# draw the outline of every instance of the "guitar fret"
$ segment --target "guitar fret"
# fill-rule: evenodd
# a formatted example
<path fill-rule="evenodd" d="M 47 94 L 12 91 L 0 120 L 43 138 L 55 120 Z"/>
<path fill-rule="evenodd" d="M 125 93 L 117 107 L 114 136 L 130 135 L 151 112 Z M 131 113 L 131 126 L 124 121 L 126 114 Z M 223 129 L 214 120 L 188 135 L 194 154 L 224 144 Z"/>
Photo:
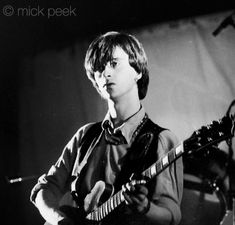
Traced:
<path fill-rule="evenodd" d="M 169 152 L 168 156 L 169 162 L 172 162 L 175 158 L 175 152 L 173 151 L 171 152 Z"/>
<path fill-rule="evenodd" d="M 100 208 L 97 208 L 97 219 L 99 220 L 101 216 L 103 209 L 102 211 L 102 207 L 98 207 Z"/>
<path fill-rule="evenodd" d="M 110 214 L 111 210 L 112 212 L 111 205 L 110 203 L 112 202 L 108 201 L 108 211 Z"/>
<path fill-rule="evenodd" d="M 108 213 L 107 208 L 107 202 L 105 202 L 104 207 L 104 215 L 105 217 Z"/>
<path fill-rule="evenodd" d="M 95 211 L 95 220 L 98 220 L 98 211 Z"/>
<path fill-rule="evenodd" d="M 100 213 L 99 216 L 99 220 L 102 220 L 103 216 L 104 215 Z M 105 214 L 104 210 L 103 213 Z"/>
<path fill-rule="evenodd" d="M 116 201 L 118 207 L 119 203 L 118 192 L 116 195 Z"/>
<path fill-rule="evenodd" d="M 120 194 L 121 198 L 120 196 L 122 202 L 125 201 L 124 194 L 123 196 L 123 191 L 121 189 Z"/>
<path fill-rule="evenodd" d="M 114 203 L 113 201 L 114 204 L 115 209 L 117 206 L 116 199 L 116 195 L 115 193 L 113 200 L 114 198 Z"/>
<path fill-rule="evenodd" d="M 110 201 L 111 205 L 110 203 L 111 207 L 112 211 L 114 209 L 113 200 L 111 197 Z"/>
<path fill-rule="evenodd" d="M 118 205 L 122 204 L 121 203 L 121 197 L 120 192 L 117 193 L 118 199 Z"/>
<path fill-rule="evenodd" d="M 178 155 L 183 153 L 184 151 L 183 144 L 181 144 L 176 148 L 175 153 L 177 157 Z"/>
<path fill-rule="evenodd" d="M 108 204 L 106 204 L 106 208 L 107 210 L 106 209 L 107 215 L 108 215 L 110 211 L 109 210 L 109 202 L 105 202 Z"/>
<path fill-rule="evenodd" d="M 96 221 L 97 219 L 98 221 L 98 212 L 96 210 L 94 216 Z"/>
<path fill-rule="evenodd" d="M 169 162 L 168 159 L 168 155 L 166 155 L 166 156 L 162 158 L 162 165 L 163 167 L 167 166 Z"/>
<path fill-rule="evenodd" d="M 103 204 L 101 208 L 102 208 L 102 213 L 105 214 L 105 204 Z"/>
<path fill-rule="evenodd" d="M 96 217 L 98 218 L 96 218 L 98 222 L 101 212 L 102 214 L 102 210 L 99 206 L 99 208 L 97 208 L 96 213 Z"/>
<path fill-rule="evenodd" d="M 97 214 L 97 218 L 99 222 L 100 219 L 100 214 L 98 209 Z"/>
<path fill-rule="evenodd" d="M 118 205 L 117 200 L 117 194 L 114 195 L 115 202 L 114 200 L 115 205 L 115 209 Z"/>
<path fill-rule="evenodd" d="M 101 220 L 101 210 L 99 208 L 97 212 L 98 212 L 98 221 Z"/>
<path fill-rule="evenodd" d="M 105 211 L 104 208 L 105 204 L 103 204 L 101 208 L 100 207 L 101 211 L 100 209 L 102 217 L 106 216 L 105 215 Z"/>
<path fill-rule="evenodd" d="M 117 202 L 119 206 L 121 202 L 120 200 L 119 191 L 117 194 Z"/>
<path fill-rule="evenodd" d="M 156 165 L 156 169 L 157 173 L 156 174 L 160 173 L 158 172 L 161 171 L 162 167 L 162 164 L 159 162 L 157 162 Z"/>
<path fill-rule="evenodd" d="M 99 220 L 102 220 L 103 217 L 103 214 L 105 214 L 105 211 L 104 210 L 102 214 L 101 213 L 99 213 Z M 101 211 L 100 211 L 101 212 Z"/>
<path fill-rule="evenodd" d="M 98 209 L 97 214 L 97 219 L 99 222 L 100 218 L 100 214 Z"/>
<path fill-rule="evenodd" d="M 114 210 L 116 206 L 115 205 L 115 195 L 113 195 L 112 199 L 112 203 Z"/>
<path fill-rule="evenodd" d="M 97 211 L 98 213 L 97 212 L 98 216 L 98 221 L 101 220 L 100 211 Z"/>
<path fill-rule="evenodd" d="M 105 204 L 105 215 L 109 214 L 108 213 L 108 206 L 109 205 Z"/>
<path fill-rule="evenodd" d="M 156 173 L 156 166 L 155 163 L 152 167 L 151 165 L 150 172 L 150 176 L 148 177 L 153 177 Z"/>
<path fill-rule="evenodd" d="M 143 175 L 150 178 L 151 174 L 150 171 L 151 173 L 150 169 L 148 169 L 142 173 Z"/>

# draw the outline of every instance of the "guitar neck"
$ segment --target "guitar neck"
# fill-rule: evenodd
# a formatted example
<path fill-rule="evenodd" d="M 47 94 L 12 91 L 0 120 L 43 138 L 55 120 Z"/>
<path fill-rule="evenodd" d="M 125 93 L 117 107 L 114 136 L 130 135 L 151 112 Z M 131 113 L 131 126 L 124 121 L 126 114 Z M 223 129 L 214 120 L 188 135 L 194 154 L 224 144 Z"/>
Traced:
<path fill-rule="evenodd" d="M 123 202 L 124 202 L 124 197 L 122 193 L 122 190 L 121 190 L 115 194 L 100 206 L 95 209 L 86 216 L 86 219 L 94 221 L 100 221 L 104 218 L 109 214 Z"/>
<path fill-rule="evenodd" d="M 183 143 L 182 143 L 168 152 L 165 156 L 161 157 L 158 161 L 151 165 L 149 168 L 142 172 L 142 175 L 147 177 L 151 179 L 159 174 L 165 169 L 172 163 L 178 159 L 180 157 L 181 157 L 184 152 Z M 86 217 L 88 220 L 99 221 L 100 221 L 113 211 L 116 208 L 125 200 L 123 195 L 123 191 L 121 190 L 115 194 L 111 197 L 105 202 L 101 205 L 88 214 Z"/>
<path fill-rule="evenodd" d="M 181 144 L 171 150 L 165 155 L 162 157 L 156 162 L 149 167 L 149 168 L 142 172 L 142 175 L 151 179 L 158 175 L 171 164 L 175 161 L 180 157 L 181 157 L 184 152 L 184 145 L 182 142 Z"/>

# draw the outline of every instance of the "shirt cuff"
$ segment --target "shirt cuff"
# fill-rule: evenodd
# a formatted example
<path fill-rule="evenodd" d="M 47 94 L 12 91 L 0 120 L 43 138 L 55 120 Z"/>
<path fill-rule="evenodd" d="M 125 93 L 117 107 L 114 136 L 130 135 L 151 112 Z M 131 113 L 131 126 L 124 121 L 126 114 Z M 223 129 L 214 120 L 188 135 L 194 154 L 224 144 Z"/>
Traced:
<path fill-rule="evenodd" d="M 180 205 L 176 203 L 176 202 L 169 198 L 165 197 L 161 197 L 161 198 L 160 202 L 156 203 L 160 206 L 165 208 L 169 210 L 172 216 L 172 220 L 171 225 L 175 225 L 179 224 L 179 223 L 181 219 L 181 211 L 179 206 Z"/>

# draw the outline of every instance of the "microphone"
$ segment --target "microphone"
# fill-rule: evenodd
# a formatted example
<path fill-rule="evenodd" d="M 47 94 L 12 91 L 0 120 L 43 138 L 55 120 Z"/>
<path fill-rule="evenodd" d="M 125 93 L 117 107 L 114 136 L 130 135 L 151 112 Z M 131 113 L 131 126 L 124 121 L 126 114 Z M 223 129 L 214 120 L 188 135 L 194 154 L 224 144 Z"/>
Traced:
<path fill-rule="evenodd" d="M 7 177 L 5 177 L 7 181 L 7 183 L 12 184 L 16 183 L 20 183 L 24 181 L 34 179 L 38 177 L 39 176 L 33 175 L 32 176 L 18 177 L 11 178 Z"/>
<path fill-rule="evenodd" d="M 235 10 L 234 12 L 223 20 L 220 24 L 214 31 L 212 34 L 214 35 L 212 36 L 217 36 L 220 32 L 228 26 L 230 25 L 234 27 L 235 29 Z"/>

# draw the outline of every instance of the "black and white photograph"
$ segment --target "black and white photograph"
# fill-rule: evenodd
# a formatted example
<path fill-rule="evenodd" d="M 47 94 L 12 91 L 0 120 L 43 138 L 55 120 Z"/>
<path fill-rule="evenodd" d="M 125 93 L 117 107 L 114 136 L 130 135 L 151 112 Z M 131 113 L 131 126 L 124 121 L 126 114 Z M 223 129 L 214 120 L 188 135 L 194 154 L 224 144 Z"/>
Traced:
<path fill-rule="evenodd" d="M 1 154 L 0 165 L 1 225 L 187 225 L 235 225 L 235 10 L 235 4 L 230 1 L 186 0 L 166 1 L 140 0 L 1 0 L 0 5 L 0 87 L 1 94 L 0 127 Z"/>

